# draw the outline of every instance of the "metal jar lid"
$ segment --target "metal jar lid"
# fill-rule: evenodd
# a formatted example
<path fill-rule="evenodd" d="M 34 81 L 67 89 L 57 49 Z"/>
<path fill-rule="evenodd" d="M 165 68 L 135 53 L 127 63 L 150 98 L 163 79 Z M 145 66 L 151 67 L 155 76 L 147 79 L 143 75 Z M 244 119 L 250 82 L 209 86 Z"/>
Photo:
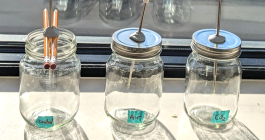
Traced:
<path fill-rule="evenodd" d="M 209 41 L 209 36 L 214 34 L 216 33 L 216 29 L 206 29 L 197 31 L 193 34 L 193 38 L 191 46 L 193 51 L 195 51 L 200 54 L 204 56 L 216 59 L 230 59 L 235 58 L 240 56 L 241 52 L 241 39 L 236 35 L 230 32 L 222 30 L 220 30 L 220 35 L 225 37 L 225 42 L 219 44 Z"/>
<path fill-rule="evenodd" d="M 130 39 L 130 35 L 135 32 L 138 31 L 138 28 L 124 28 L 126 29 L 122 29 L 115 32 L 112 37 L 113 41 L 111 46 L 113 51 L 122 56 L 139 59 L 142 58 L 148 58 L 153 57 L 160 54 L 162 50 L 161 44 L 162 46 L 162 40 L 161 36 L 157 33 L 151 30 L 145 29 L 143 27 L 142 32 L 145 36 L 146 37 L 144 42 L 136 42 Z"/>

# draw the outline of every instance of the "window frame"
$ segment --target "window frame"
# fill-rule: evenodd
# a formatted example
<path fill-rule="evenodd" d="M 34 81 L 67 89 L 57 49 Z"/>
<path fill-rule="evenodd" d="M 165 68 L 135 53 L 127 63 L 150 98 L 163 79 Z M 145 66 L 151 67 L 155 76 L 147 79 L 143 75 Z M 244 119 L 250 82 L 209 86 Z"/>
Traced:
<path fill-rule="evenodd" d="M 109 57 L 112 52 L 110 47 L 111 41 L 111 37 L 105 37 L 83 36 L 77 36 L 77 54 L 81 61 L 81 77 L 105 77 L 106 71 L 106 63 Z M 164 38 L 162 46 L 163 50 L 161 56 L 164 62 L 165 78 L 185 78 L 185 72 L 186 62 L 189 55 L 192 51 L 190 47 L 191 39 L 174 39 Z M 16 35 L 0 34 L 0 76 L 19 76 L 19 65 L 20 59 L 24 56 L 25 52 L 25 41 L 26 35 Z M 243 72 L 242 79 L 265 79 L 265 42 L 259 41 L 242 41 L 242 53 L 240 57 L 240 60 L 242 64 Z"/>

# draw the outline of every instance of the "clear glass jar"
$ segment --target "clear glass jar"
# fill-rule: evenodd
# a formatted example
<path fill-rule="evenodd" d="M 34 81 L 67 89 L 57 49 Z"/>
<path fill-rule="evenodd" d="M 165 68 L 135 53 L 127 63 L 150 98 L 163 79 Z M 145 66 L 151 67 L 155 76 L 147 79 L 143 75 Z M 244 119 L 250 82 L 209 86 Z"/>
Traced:
<path fill-rule="evenodd" d="M 242 74 L 242 69 L 240 61 L 238 57 L 240 54 L 240 46 L 234 45 L 238 47 L 232 47 L 226 44 L 233 44 L 229 41 L 234 40 L 227 37 L 227 42 L 219 46 L 220 50 L 216 48 L 211 50 L 212 52 L 203 51 L 199 50 L 201 44 L 203 44 L 201 40 L 197 40 L 196 36 L 200 36 L 201 32 L 206 39 L 203 41 L 208 41 L 207 36 L 204 31 L 208 32 L 215 33 L 215 30 L 202 30 L 193 35 L 194 39 L 191 46 L 193 51 L 188 58 L 186 66 L 186 89 L 184 99 L 184 107 L 187 114 L 192 120 L 200 124 L 216 128 L 220 128 L 220 125 L 226 124 L 233 120 L 236 115 L 238 108 L 238 103 L 240 91 L 240 86 Z M 225 48 L 233 48 L 235 56 L 227 56 L 227 58 L 219 58 L 220 56 L 225 57 Z M 242 44 L 239 38 L 235 38 L 240 42 L 236 42 L 240 45 Z M 227 32 L 221 30 L 221 33 L 226 35 Z M 227 53 L 228 55 L 233 54 L 233 52 Z M 212 46 L 207 46 L 208 50 Z M 219 51 L 223 51 L 221 54 Z M 215 53 L 218 51 L 219 53 Z"/>
<path fill-rule="evenodd" d="M 191 1 L 189 0 L 154 0 L 153 15 L 154 22 L 162 28 L 165 29 L 170 29 L 178 27 L 182 27 L 184 24 L 189 22 L 190 21 L 191 9 Z"/>
<path fill-rule="evenodd" d="M 138 9 L 142 9 L 142 3 L 144 2 L 137 0 L 99 0 L 99 14 L 101 19 L 107 24 L 111 26 L 115 26 L 118 27 L 123 26 L 127 26 L 132 23 L 140 16 L 141 12 L 142 11 Z"/>
<path fill-rule="evenodd" d="M 110 57 L 107 63 L 105 98 L 105 111 L 107 115 L 111 120 L 113 128 L 126 133 L 146 132 L 155 127 L 155 121 L 158 116 L 160 111 L 162 92 L 162 84 L 164 75 L 163 66 L 163 62 L 160 56 L 162 39 L 158 34 L 150 30 L 142 29 L 142 33 L 146 36 L 146 41 L 141 43 L 130 40 L 129 35 L 139 30 L 136 28 L 126 28 L 118 31 L 114 33 L 113 38 L 112 49 L 113 53 Z"/>
<path fill-rule="evenodd" d="M 61 25 L 63 25 L 72 24 L 77 22 L 81 20 L 82 16 L 81 18 L 82 13 L 81 12 L 83 4 L 83 0 L 54 0 L 54 6 L 58 11 L 60 13 L 59 16 L 59 21 Z"/>
<path fill-rule="evenodd" d="M 117 54 L 113 53 L 107 63 L 106 85 L 105 96 L 105 110 L 107 115 L 111 118 L 115 125 L 126 127 L 130 127 L 137 130 L 142 129 L 153 122 L 158 116 L 160 111 L 162 92 L 162 83 L 164 75 L 163 68 L 163 62 L 160 56 L 157 56 L 147 59 L 134 60 L 134 59 L 124 57 Z M 129 109 L 131 111 L 145 111 L 144 119 L 142 123 L 138 123 L 136 124 L 127 122 Z M 129 79 L 132 63 L 134 63 L 130 85 L 128 86 Z"/>
<path fill-rule="evenodd" d="M 54 130 L 59 128 L 72 121 L 78 110 L 79 106 L 79 85 L 81 65 L 78 57 L 75 52 L 76 52 L 76 40 L 75 35 L 71 32 L 64 29 L 60 29 L 60 35 L 58 41 L 58 48 L 57 65 L 56 69 L 52 70 L 48 70 L 43 68 L 44 61 L 43 46 L 43 30 L 42 29 L 31 32 L 27 37 L 26 42 L 26 52 L 25 56 L 21 59 L 20 66 L 20 99 L 20 111 L 22 116 L 26 122 L 30 125 L 35 126 L 41 128 L 45 128 L 45 130 Z M 49 123 L 50 121 L 50 125 L 45 125 L 45 123 Z"/>

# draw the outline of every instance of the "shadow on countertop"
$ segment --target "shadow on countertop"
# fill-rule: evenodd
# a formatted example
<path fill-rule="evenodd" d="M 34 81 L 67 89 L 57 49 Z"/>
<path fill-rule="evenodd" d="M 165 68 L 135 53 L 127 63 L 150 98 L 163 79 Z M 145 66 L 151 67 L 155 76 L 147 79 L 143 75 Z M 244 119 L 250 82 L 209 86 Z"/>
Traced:
<path fill-rule="evenodd" d="M 127 133 L 122 132 L 118 130 L 111 126 L 111 129 L 113 137 L 114 140 L 176 140 L 176 139 L 166 127 L 158 120 L 154 123 L 156 123 L 155 127 L 151 132 L 142 134 L 143 135 L 137 134 L 139 135 L 131 135 Z M 124 131 L 123 129 L 122 131 Z M 137 133 L 139 133 L 138 131 Z"/>
<path fill-rule="evenodd" d="M 64 127 L 55 131 L 45 131 L 35 127 L 27 124 L 25 127 L 24 132 L 24 140 L 89 140 L 86 134 L 82 128 L 76 121 L 77 120 L 73 120 L 73 121 Z"/>
<path fill-rule="evenodd" d="M 198 125 L 196 122 L 190 121 L 191 125 L 199 140 L 259 140 L 251 130 L 250 130 L 241 122 L 236 119 L 234 119 L 234 121 L 228 124 L 229 126 L 224 129 L 219 130 L 215 130 L 207 128 L 206 128 L 203 126 Z"/>

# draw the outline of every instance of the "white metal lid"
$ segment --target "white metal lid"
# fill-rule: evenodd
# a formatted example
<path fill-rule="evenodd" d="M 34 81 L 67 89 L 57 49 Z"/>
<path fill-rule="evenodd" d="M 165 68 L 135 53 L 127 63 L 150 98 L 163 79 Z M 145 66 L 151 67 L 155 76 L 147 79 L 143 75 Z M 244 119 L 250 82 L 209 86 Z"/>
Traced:
<path fill-rule="evenodd" d="M 112 50 L 117 53 L 121 55 L 126 57 L 137 58 L 148 58 L 153 57 L 160 54 L 162 50 L 161 44 L 162 46 L 162 40 L 161 36 L 157 33 L 151 30 L 145 29 L 143 28 L 141 32 L 146 36 L 144 37 L 146 37 L 144 42 L 136 42 L 131 39 L 130 40 L 130 35 L 135 32 L 138 31 L 138 28 L 124 28 L 126 29 L 122 29 L 115 32 L 112 37 L 113 40 L 112 45 Z"/>
<path fill-rule="evenodd" d="M 202 30 L 197 31 L 193 34 L 193 38 L 191 46 L 193 50 L 204 56 L 217 59 L 229 59 L 237 57 L 239 57 L 241 53 L 241 39 L 236 35 L 230 32 L 222 30 L 220 30 L 220 35 L 225 37 L 225 42 L 223 43 L 219 43 L 219 44 L 211 42 L 208 37 L 216 33 L 216 29 L 204 29 Z"/>

